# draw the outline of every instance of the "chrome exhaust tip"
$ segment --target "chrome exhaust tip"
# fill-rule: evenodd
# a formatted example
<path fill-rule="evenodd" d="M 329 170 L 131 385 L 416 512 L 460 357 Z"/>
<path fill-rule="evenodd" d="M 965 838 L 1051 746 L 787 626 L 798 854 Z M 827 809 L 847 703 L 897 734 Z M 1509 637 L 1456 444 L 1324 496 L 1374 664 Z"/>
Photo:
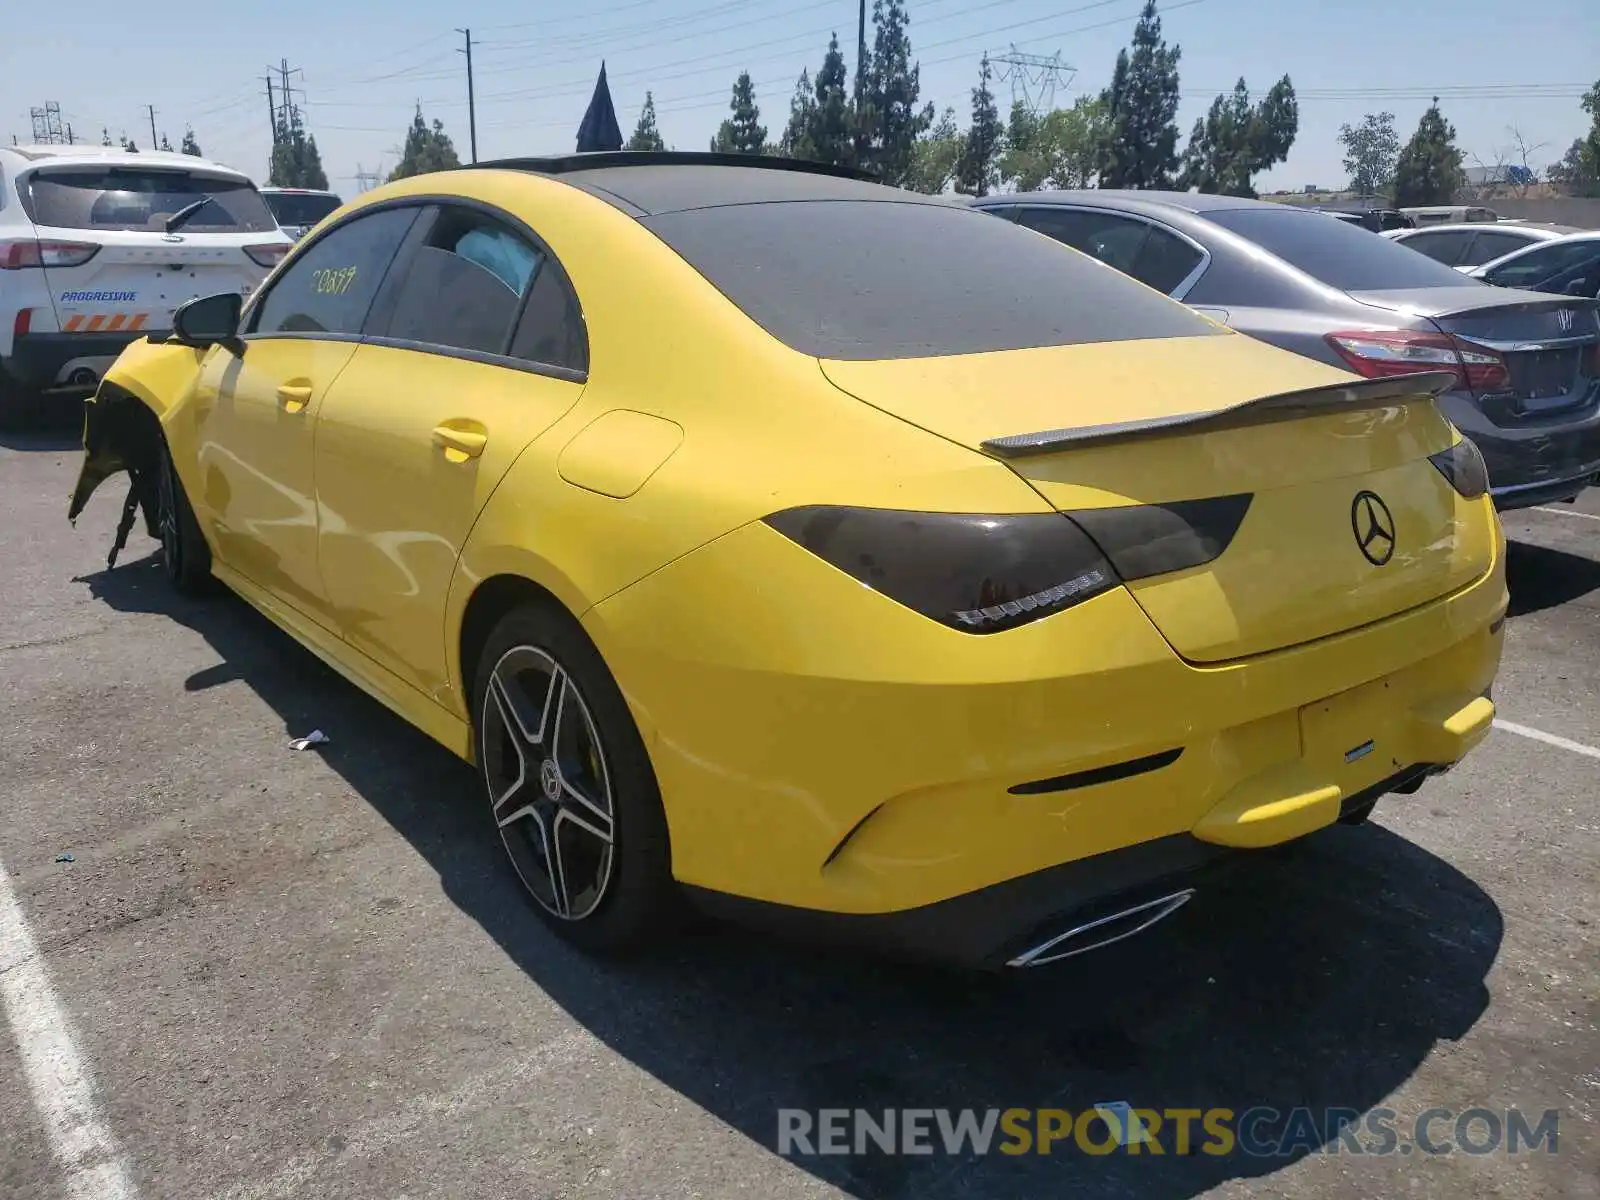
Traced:
<path fill-rule="evenodd" d="M 1173 914 L 1195 895 L 1195 888 L 1187 888 L 1073 927 L 1042 942 L 1010 959 L 1006 965 L 1012 968 L 1029 968 L 1053 963 L 1092 950 L 1101 948 L 1143 932 Z"/>

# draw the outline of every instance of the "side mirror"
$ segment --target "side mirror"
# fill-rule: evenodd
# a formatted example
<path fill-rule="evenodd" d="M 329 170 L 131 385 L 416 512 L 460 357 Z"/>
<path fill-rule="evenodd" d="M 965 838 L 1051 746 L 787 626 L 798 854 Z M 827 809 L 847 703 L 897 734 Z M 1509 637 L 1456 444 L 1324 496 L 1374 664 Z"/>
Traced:
<path fill-rule="evenodd" d="M 1592 294 L 1590 282 L 1583 278 L 1579 278 L 1568 282 L 1563 290 L 1563 294 L 1575 297 L 1587 297 Z"/>
<path fill-rule="evenodd" d="M 198 348 L 221 344 L 234 353 L 242 352 L 243 344 L 237 335 L 244 298 L 237 293 L 225 293 L 188 300 L 174 312 L 172 341 Z"/>

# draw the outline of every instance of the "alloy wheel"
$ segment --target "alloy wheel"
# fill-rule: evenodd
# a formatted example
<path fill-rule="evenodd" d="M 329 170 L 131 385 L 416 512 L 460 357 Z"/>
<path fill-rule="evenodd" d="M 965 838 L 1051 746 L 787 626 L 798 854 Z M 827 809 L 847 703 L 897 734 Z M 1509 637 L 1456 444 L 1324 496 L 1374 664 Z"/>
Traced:
<path fill-rule="evenodd" d="M 589 708 L 571 675 L 544 649 L 523 645 L 508 650 L 494 665 L 486 687 L 480 717 L 482 765 L 493 813 L 505 847 L 526 887 L 549 914 L 566 921 L 580 921 L 594 913 L 606 895 L 613 871 L 616 832 L 611 782 L 601 738 Z"/>

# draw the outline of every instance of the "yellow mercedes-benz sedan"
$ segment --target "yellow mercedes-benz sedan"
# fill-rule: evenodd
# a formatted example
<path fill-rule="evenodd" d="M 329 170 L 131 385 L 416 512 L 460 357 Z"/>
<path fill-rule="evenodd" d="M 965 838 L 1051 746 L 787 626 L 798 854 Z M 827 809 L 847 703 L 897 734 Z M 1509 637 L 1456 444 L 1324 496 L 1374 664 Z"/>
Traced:
<path fill-rule="evenodd" d="M 121 356 L 89 407 L 74 518 L 106 475 L 131 472 L 124 530 L 142 514 L 179 589 L 220 581 L 419 729 L 477 765 L 503 845 L 539 911 L 560 934 L 595 952 L 632 948 L 655 936 L 684 898 L 720 912 L 972 966 L 1038 966 L 1139 931 L 1200 894 L 1210 861 L 1364 819 L 1377 799 L 1452 766 L 1489 732 L 1506 601 L 1503 544 L 1479 456 L 1436 409 L 1448 371 L 1361 379 L 1242 337 L 1045 236 L 956 204 L 779 158 L 605 154 L 503 162 L 405 180 L 361 195 L 299 245 L 242 309 L 238 295 L 199 298 Z"/>

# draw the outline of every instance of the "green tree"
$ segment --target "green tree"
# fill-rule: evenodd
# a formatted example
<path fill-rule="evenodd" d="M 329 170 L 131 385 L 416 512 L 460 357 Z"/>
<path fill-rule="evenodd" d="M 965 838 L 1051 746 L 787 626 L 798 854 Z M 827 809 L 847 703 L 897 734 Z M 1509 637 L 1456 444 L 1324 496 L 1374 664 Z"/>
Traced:
<path fill-rule="evenodd" d="M 1345 150 L 1343 165 L 1349 175 L 1350 189 L 1362 195 L 1380 195 L 1388 189 L 1393 179 L 1400 146 L 1394 127 L 1394 113 L 1365 114 L 1359 126 L 1342 125 L 1337 138 Z"/>
<path fill-rule="evenodd" d="M 625 149 L 632 151 L 662 151 L 666 149 L 665 143 L 659 131 L 652 93 L 648 91 L 635 129 L 625 145 Z"/>
<path fill-rule="evenodd" d="M 876 172 L 885 183 L 898 185 L 906 181 L 911 170 L 914 147 L 920 135 L 932 125 L 935 111 L 931 103 L 920 106 L 920 67 L 912 61 L 907 16 L 903 0 L 873 0 L 874 41 L 862 89 L 862 105 L 857 117 L 855 141 L 859 163 Z"/>
<path fill-rule="evenodd" d="M 101 145 L 104 147 L 112 147 L 114 144 L 107 128 L 103 126 L 102 131 L 102 140 Z"/>
<path fill-rule="evenodd" d="M 120 143 L 122 149 L 127 152 L 134 153 L 138 152 L 138 147 L 134 141 L 123 134 Z"/>
<path fill-rule="evenodd" d="M 1583 197 L 1600 197 L 1600 80 L 1581 99 L 1580 106 L 1591 118 L 1591 127 L 1585 135 L 1574 140 L 1561 161 L 1551 166 L 1547 172 L 1550 182 L 1559 186 L 1571 195 Z"/>
<path fill-rule="evenodd" d="M 911 190 L 927 194 L 942 194 L 954 181 L 966 144 L 965 136 L 956 124 L 954 109 L 947 107 L 936 123 L 931 126 L 914 142 L 910 167 L 902 184 Z"/>
<path fill-rule="evenodd" d="M 852 165 L 857 161 L 856 144 L 857 116 L 848 88 L 848 76 L 844 58 L 835 33 L 831 38 L 823 63 L 815 79 L 814 99 L 808 109 L 810 117 L 808 136 L 812 157 L 818 161 L 835 165 Z"/>
<path fill-rule="evenodd" d="M 1298 110 L 1292 83 L 1286 75 L 1254 106 L 1243 78 L 1238 81 L 1231 96 L 1217 95 L 1204 119 L 1197 119 L 1182 161 L 1179 186 L 1208 193 L 1255 197 L 1254 176 L 1285 159 L 1298 131 Z"/>
<path fill-rule="evenodd" d="M 269 165 L 269 182 L 270 186 L 327 189 L 328 183 L 314 137 L 306 133 L 298 107 L 291 106 L 286 116 L 280 114 Z"/>
<path fill-rule="evenodd" d="M 986 52 L 981 59 L 979 84 L 971 93 L 971 124 L 966 133 L 956 179 L 956 191 L 975 196 L 986 196 L 998 181 L 997 163 L 1005 134 L 991 86 L 993 70 Z"/>
<path fill-rule="evenodd" d="M 816 103 L 808 69 L 803 69 L 797 81 L 792 97 L 789 117 L 778 143 L 778 152 L 786 157 L 811 160 L 816 160 L 818 156 L 811 140 L 811 132 L 815 119 L 814 112 Z"/>
<path fill-rule="evenodd" d="M 423 117 L 419 103 L 415 111 L 413 122 L 408 130 L 401 157 L 389 177 L 389 181 L 459 167 L 461 163 L 449 136 L 444 132 L 442 122 L 436 118 L 430 127 Z"/>
<path fill-rule="evenodd" d="M 196 138 L 192 128 L 187 128 L 181 144 L 182 153 L 198 157 L 202 156 L 203 152 Z"/>
<path fill-rule="evenodd" d="M 1453 126 L 1444 119 L 1438 105 L 1438 98 L 1434 97 L 1433 102 L 1425 112 L 1413 136 L 1399 154 L 1396 164 L 1394 187 L 1394 204 L 1401 207 L 1451 203 L 1467 182 L 1462 166 L 1463 153 L 1455 144 L 1456 133 Z"/>
<path fill-rule="evenodd" d="M 1000 179 L 1016 191 L 1030 191 L 1048 187 L 1074 189 L 1090 187 L 1095 178 L 1100 150 L 1104 140 L 1103 104 L 1098 97 L 1080 96 L 1069 109 L 1058 108 L 1040 117 L 1030 113 L 1020 105 L 1014 105 L 1003 151 L 998 162 Z"/>
<path fill-rule="evenodd" d="M 1107 122 L 1099 166 L 1101 186 L 1149 189 L 1168 187 L 1178 166 L 1176 117 L 1179 101 L 1179 47 L 1169 47 L 1163 40 L 1155 0 L 1146 0 L 1134 33 L 1131 56 L 1127 48 L 1119 52 L 1110 86 L 1100 95 Z"/>
<path fill-rule="evenodd" d="M 712 151 L 758 155 L 766 152 L 766 128 L 759 123 L 759 109 L 756 102 L 752 82 L 748 71 L 741 71 L 733 86 L 731 102 L 732 116 L 723 122 L 711 144 Z"/>
<path fill-rule="evenodd" d="M 163 133 L 161 139 L 159 147 L 161 151 L 169 153 L 173 151 L 166 133 Z"/>

